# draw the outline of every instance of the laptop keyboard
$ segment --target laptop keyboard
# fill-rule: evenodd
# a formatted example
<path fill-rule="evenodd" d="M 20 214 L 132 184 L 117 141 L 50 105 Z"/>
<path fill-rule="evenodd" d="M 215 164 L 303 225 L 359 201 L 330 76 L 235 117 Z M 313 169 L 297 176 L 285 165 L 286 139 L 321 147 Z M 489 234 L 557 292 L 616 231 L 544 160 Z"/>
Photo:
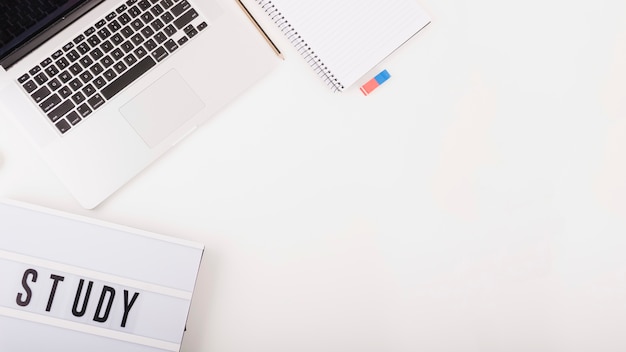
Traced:
<path fill-rule="evenodd" d="M 18 81 L 62 135 L 67 132 L 121 91 L 152 68 L 157 65 L 205 28 L 207 24 L 186 0 L 128 0 L 75 38 L 60 48 L 36 66 L 18 78 Z"/>

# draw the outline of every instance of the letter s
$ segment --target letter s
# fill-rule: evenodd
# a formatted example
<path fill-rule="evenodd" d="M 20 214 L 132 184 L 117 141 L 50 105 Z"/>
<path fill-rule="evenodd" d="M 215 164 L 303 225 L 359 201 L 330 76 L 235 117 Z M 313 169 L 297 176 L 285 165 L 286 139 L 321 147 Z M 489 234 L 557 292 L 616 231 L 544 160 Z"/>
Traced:
<path fill-rule="evenodd" d="M 27 269 L 24 273 L 22 280 L 22 285 L 25 291 L 25 299 L 22 293 L 18 293 L 16 299 L 16 303 L 20 306 L 26 306 L 29 304 L 32 297 L 32 291 L 28 284 L 27 280 L 29 276 L 32 276 L 32 282 L 36 282 L 38 274 L 36 270 L 32 269 Z"/>

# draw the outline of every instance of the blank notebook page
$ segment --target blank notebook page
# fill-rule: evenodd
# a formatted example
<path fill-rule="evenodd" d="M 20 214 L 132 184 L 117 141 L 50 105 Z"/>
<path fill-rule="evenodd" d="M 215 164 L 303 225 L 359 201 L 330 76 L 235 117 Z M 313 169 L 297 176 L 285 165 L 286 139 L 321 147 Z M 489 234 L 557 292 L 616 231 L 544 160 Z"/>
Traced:
<path fill-rule="evenodd" d="M 430 22 L 429 17 L 414 0 L 322 0 L 310 1 L 288 0 L 274 0 L 268 1 L 256 0 L 273 4 L 308 46 L 313 50 L 320 60 L 343 86 L 349 87 Z"/>

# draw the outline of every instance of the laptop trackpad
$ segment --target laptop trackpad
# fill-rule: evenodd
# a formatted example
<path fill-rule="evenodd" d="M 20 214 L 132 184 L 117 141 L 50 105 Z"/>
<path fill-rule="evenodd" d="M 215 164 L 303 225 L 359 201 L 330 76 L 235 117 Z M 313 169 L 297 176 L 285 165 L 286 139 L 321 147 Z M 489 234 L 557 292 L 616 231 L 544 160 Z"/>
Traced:
<path fill-rule="evenodd" d="M 204 103 L 176 70 L 172 69 L 119 109 L 120 112 L 145 142 L 148 146 L 153 147 L 157 145 L 197 113 L 205 107 Z"/>

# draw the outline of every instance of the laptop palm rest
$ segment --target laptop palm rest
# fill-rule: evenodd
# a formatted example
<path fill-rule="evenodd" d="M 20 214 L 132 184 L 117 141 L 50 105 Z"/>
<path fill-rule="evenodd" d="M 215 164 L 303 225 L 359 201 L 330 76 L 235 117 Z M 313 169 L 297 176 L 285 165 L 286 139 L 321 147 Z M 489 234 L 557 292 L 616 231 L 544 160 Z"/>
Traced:
<path fill-rule="evenodd" d="M 192 117 L 205 107 L 204 103 L 176 70 L 172 69 L 120 108 L 120 112 L 128 122 L 141 137 L 148 146 L 155 147 Z"/>

